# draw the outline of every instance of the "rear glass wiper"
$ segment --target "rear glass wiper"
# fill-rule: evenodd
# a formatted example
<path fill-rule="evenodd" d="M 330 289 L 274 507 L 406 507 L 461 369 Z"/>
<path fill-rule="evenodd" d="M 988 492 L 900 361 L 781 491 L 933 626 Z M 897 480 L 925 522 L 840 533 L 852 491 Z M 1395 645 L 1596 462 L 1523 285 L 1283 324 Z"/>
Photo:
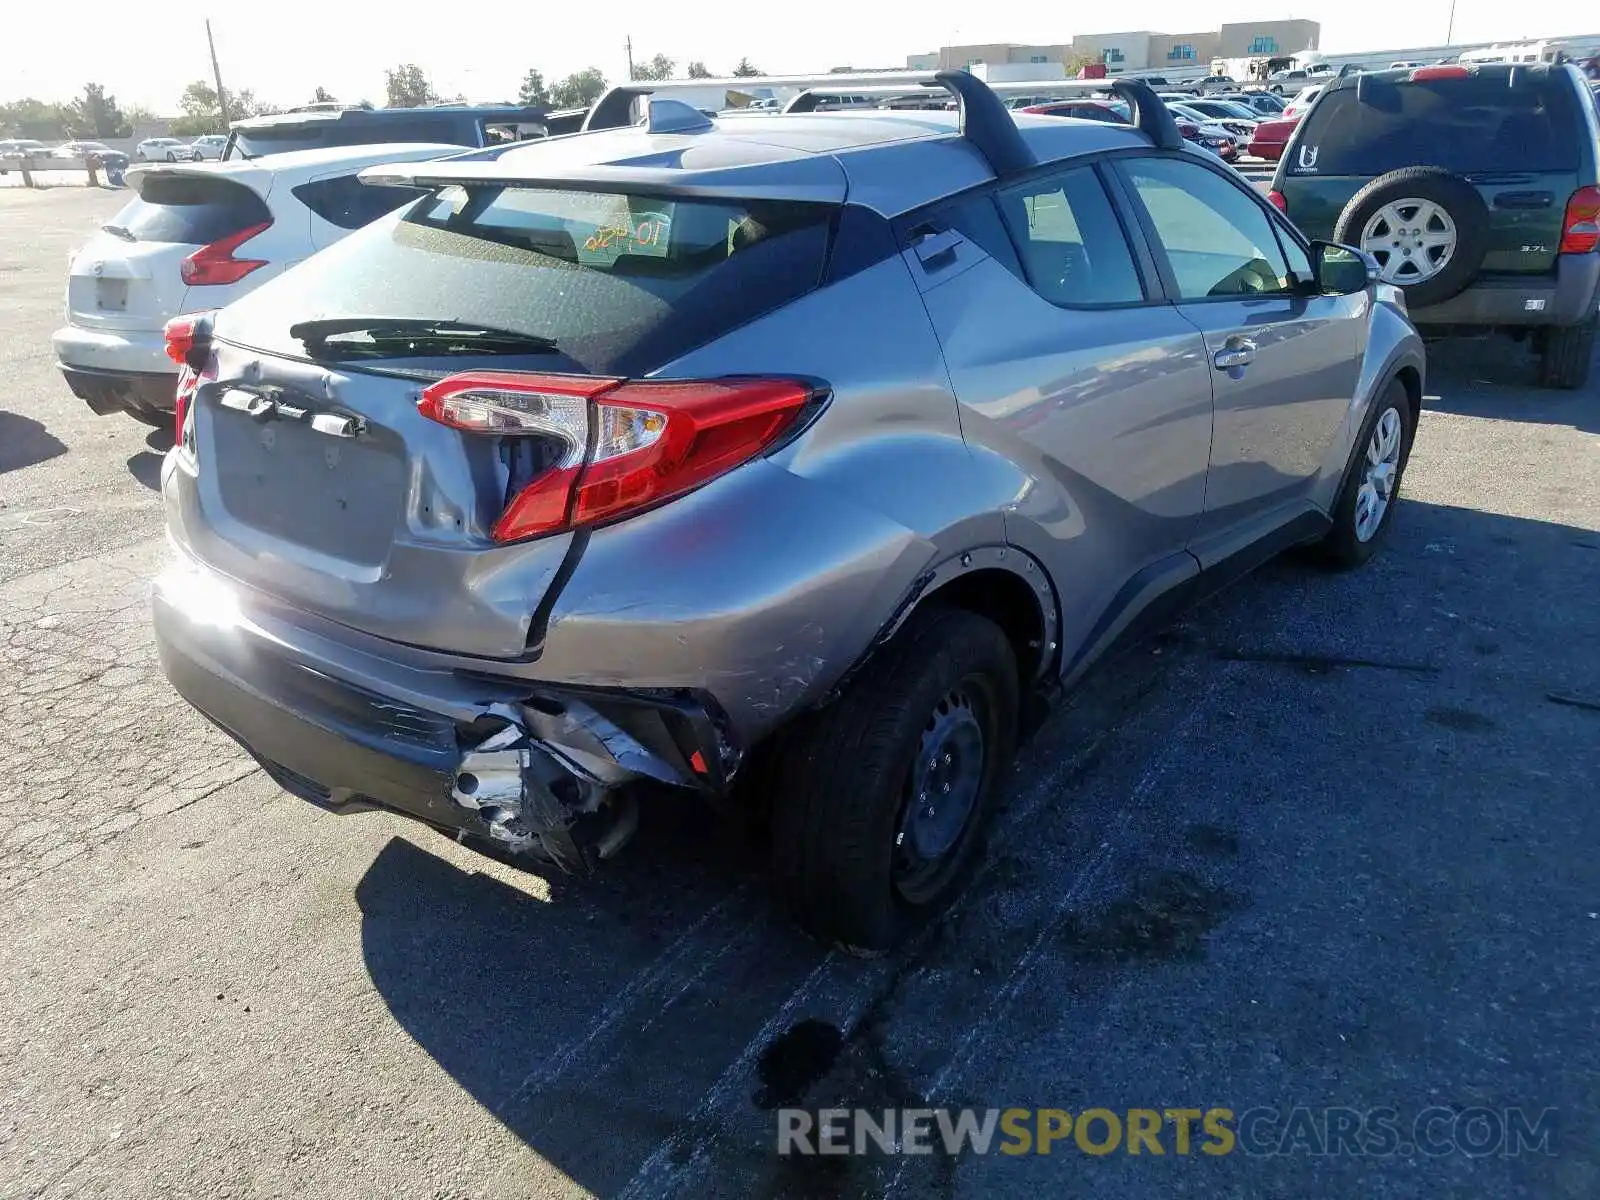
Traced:
<path fill-rule="evenodd" d="M 352 317 L 316 319 L 294 324 L 289 329 L 290 336 L 304 343 L 313 352 L 332 352 L 339 355 L 392 354 L 398 346 L 428 354 L 488 354 L 555 353 L 558 344 L 548 337 L 462 321 L 412 318 Z M 362 335 L 346 341 L 343 335 Z"/>
<path fill-rule="evenodd" d="M 131 242 L 137 241 L 136 235 L 130 230 L 124 226 L 115 224 L 102 225 L 102 230 L 119 238 Z"/>

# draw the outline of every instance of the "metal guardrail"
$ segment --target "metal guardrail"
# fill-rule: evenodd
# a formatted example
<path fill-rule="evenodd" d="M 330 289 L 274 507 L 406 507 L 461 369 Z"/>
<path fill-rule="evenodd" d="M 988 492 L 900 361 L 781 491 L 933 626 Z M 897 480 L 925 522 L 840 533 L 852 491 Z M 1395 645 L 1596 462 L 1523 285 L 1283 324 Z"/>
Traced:
<path fill-rule="evenodd" d="M 34 153 L 27 155 L 0 155 L 0 174 L 19 173 L 25 187 L 39 187 L 33 177 L 35 173 L 68 172 L 87 172 L 89 186 L 99 186 L 99 177 L 103 172 L 109 185 L 120 186 L 125 168 L 103 161 L 100 156 L 68 157 Z"/>

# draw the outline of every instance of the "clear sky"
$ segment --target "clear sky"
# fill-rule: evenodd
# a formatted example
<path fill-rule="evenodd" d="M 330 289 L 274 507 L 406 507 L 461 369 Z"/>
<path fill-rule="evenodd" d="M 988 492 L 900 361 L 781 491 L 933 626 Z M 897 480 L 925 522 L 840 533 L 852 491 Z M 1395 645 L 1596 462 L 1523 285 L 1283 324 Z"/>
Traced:
<path fill-rule="evenodd" d="M 1056 43 L 1118 27 L 1113 12 L 1096 5 L 975 3 L 971 0 L 805 0 L 801 4 L 758 0 L 607 0 L 602 4 L 492 0 L 424 4 L 411 0 L 278 0 L 222 6 L 208 14 L 203 6 L 142 0 L 10 0 L 0 27 L 0 101 L 29 96 L 48 101 L 70 99 L 86 80 L 99 81 L 124 105 L 139 104 L 170 115 L 186 82 L 211 77 L 202 20 L 210 14 L 227 88 L 251 88 L 259 99 L 283 105 L 305 102 L 320 85 L 342 100 L 384 102 L 383 68 L 412 60 L 423 66 L 438 91 L 479 101 L 513 99 L 525 70 L 537 66 L 550 80 L 594 64 L 614 83 L 625 75 L 623 39 L 631 34 L 636 59 L 662 51 L 680 63 L 702 58 L 715 74 L 727 74 L 742 55 L 769 73 L 816 73 L 834 66 L 903 66 L 905 55 L 949 44 L 996 42 Z M 1451 0 L 1289 0 L 1222 0 L 1219 4 L 1144 0 L 1120 26 L 1181 33 L 1249 19 L 1301 16 L 1321 21 L 1323 50 L 1395 49 L 1443 43 Z M 1600 10 L 1575 0 L 1457 0 L 1454 41 L 1513 40 L 1600 31 Z"/>

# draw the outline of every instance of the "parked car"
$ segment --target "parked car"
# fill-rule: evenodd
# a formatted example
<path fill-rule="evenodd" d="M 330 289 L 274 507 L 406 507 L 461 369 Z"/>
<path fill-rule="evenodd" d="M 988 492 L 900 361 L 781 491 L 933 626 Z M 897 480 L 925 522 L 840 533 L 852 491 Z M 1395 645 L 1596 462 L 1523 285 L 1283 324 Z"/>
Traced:
<path fill-rule="evenodd" d="M 53 156 L 72 159 L 88 159 L 92 157 L 105 166 L 116 167 L 126 167 L 129 163 L 128 155 L 96 141 L 71 141 L 58 146 L 51 152 Z"/>
<path fill-rule="evenodd" d="M 139 162 L 171 162 L 197 161 L 197 155 L 190 146 L 177 138 L 165 137 L 152 137 L 139 142 L 135 148 L 133 159 Z"/>
<path fill-rule="evenodd" d="M 1239 86 L 1238 82 L 1231 76 L 1224 74 L 1211 74 L 1203 77 L 1193 83 L 1194 90 L 1201 96 L 1208 96 L 1213 94 L 1233 91 Z"/>
<path fill-rule="evenodd" d="M 1297 116 L 1275 120 L 1266 120 L 1258 123 L 1246 147 L 1247 153 L 1254 157 L 1276 162 L 1280 159 L 1291 134 L 1302 118 Z"/>
<path fill-rule="evenodd" d="M 1215 95 L 1212 99 L 1223 100 L 1243 106 L 1251 110 L 1256 119 L 1273 119 L 1282 113 L 1285 103 L 1282 97 L 1273 93 L 1261 91 L 1251 92 L 1232 92 Z"/>
<path fill-rule="evenodd" d="M 1285 107 L 1282 114 L 1284 118 L 1297 118 L 1304 115 L 1322 92 L 1324 86 L 1319 84 L 1306 87 L 1297 92 Z"/>
<path fill-rule="evenodd" d="M 213 161 L 220 160 L 227 142 L 227 134 L 209 134 L 196 138 L 190 145 L 196 161 Z"/>
<path fill-rule="evenodd" d="M 1126 104 L 1119 101 L 1086 99 L 1082 100 L 1055 100 L 1028 106 L 1020 110 L 1031 114 L 1045 115 L 1103 122 L 1130 124 L 1130 111 Z"/>
<path fill-rule="evenodd" d="M 1254 123 L 1217 120 L 1187 104 L 1168 103 L 1167 107 L 1179 121 L 1193 124 L 1201 136 L 1228 142 L 1235 150 L 1238 144 L 1247 140 L 1254 127 Z"/>
<path fill-rule="evenodd" d="M 0 175 L 6 175 L 13 167 L 20 167 L 22 160 L 31 156 L 48 154 L 49 150 L 43 143 L 32 139 L 0 139 Z"/>
<path fill-rule="evenodd" d="M 1430 329 L 1504 332 L 1532 340 L 1545 386 L 1575 388 L 1588 381 L 1600 301 L 1600 124 L 1582 74 L 1568 64 L 1477 64 L 1428 67 L 1331 82 L 1292 135 L 1273 181 L 1274 201 L 1311 236 L 1343 239 L 1375 257 L 1383 278 L 1404 290 L 1414 323 Z"/>
<path fill-rule="evenodd" d="M 543 107 L 457 105 L 449 107 L 374 109 L 347 106 L 329 110 L 293 112 L 234 121 L 221 158 L 228 161 L 314 148 L 401 143 L 437 143 L 477 149 L 504 141 L 577 130 L 587 109 L 578 110 L 575 122 L 570 114 L 556 114 Z"/>
<path fill-rule="evenodd" d="M 1302 542 L 1349 566 L 1369 559 L 1389 528 L 1423 389 L 1424 351 L 1395 297 L 1357 251 L 1308 242 L 1235 173 L 1185 145 L 1153 93 L 1136 88 L 1133 127 L 1012 113 L 974 76 L 944 72 L 964 111 L 812 115 L 801 147 L 784 115 L 695 122 L 694 155 L 682 153 L 688 106 L 657 100 L 645 124 L 603 99 L 590 134 L 449 161 L 383 166 L 365 177 L 431 192 L 219 312 L 173 323 L 168 342 L 186 365 L 181 438 L 162 469 L 165 510 L 178 561 L 153 587 L 160 661 L 178 691 L 248 749 L 284 788 L 332 811 L 390 808 L 480 845 L 585 871 L 619 849 L 647 787 L 764 809 L 776 887 L 809 930 L 856 951 L 877 952 L 941 906 L 965 878 L 1033 698 L 1069 688 L 1164 606 Z"/>
<path fill-rule="evenodd" d="M 58 365 L 73 393 L 101 415 L 124 412 L 148 424 L 171 428 L 179 366 L 167 356 L 163 330 L 168 319 L 181 313 L 223 306 L 417 193 L 406 188 L 363 188 L 356 172 L 376 163 L 434 157 L 459 151 L 451 145 L 419 145 L 346 148 L 285 154 L 269 161 L 133 168 L 127 181 L 139 193 L 73 257 L 69 270 L 66 323 L 52 338 Z"/>
<path fill-rule="evenodd" d="M 1218 122 L 1239 141 L 1247 140 L 1253 133 L 1260 119 L 1251 109 L 1221 101 L 1196 98 L 1186 102 L 1182 107 L 1206 120 Z"/>

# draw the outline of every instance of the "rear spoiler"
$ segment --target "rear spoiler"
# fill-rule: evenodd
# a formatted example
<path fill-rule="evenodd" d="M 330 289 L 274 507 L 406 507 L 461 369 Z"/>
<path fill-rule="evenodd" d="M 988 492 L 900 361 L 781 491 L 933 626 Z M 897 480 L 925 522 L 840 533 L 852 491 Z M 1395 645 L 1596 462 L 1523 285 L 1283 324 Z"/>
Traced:
<path fill-rule="evenodd" d="M 508 149 L 527 143 L 516 143 L 441 161 L 389 165 L 365 169 L 359 176 L 364 183 L 415 186 L 438 186 L 453 183 L 528 182 L 560 187 L 603 186 L 609 179 L 684 195 L 717 195 L 721 192 L 715 170 L 692 181 L 682 171 L 666 168 L 624 168 L 612 163 L 553 168 L 534 177 L 495 170 L 494 160 Z M 942 88 L 958 99 L 960 135 L 977 151 L 1000 179 L 1035 167 L 1037 160 L 1000 96 L 983 81 L 966 71 L 943 71 L 927 76 L 918 75 L 910 81 L 921 86 Z M 1052 90 L 1110 92 L 1128 103 L 1133 124 L 1157 149 L 1178 150 L 1186 145 L 1170 112 L 1148 85 L 1134 79 L 1049 82 Z M 634 101 L 651 96 L 656 89 L 649 83 L 630 83 L 612 88 L 595 103 L 584 120 L 583 133 L 634 126 Z M 651 106 L 664 108 L 656 128 L 686 131 L 713 127 L 711 118 L 691 120 L 687 105 L 654 101 Z"/>

